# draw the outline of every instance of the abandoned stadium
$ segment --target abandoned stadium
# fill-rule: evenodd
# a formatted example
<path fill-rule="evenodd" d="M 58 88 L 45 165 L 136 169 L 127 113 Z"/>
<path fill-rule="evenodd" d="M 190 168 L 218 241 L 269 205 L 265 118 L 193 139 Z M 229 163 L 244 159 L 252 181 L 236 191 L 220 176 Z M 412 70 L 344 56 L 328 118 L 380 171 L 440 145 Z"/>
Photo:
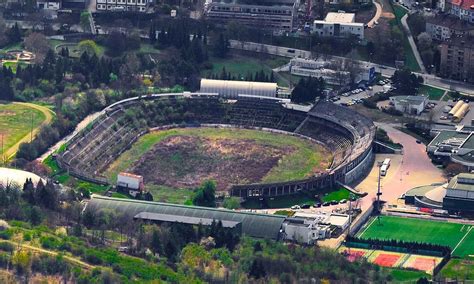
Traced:
<path fill-rule="evenodd" d="M 229 98 L 216 94 L 200 93 L 172 93 L 130 98 L 113 104 L 106 108 L 90 127 L 81 132 L 70 140 L 65 151 L 56 156 L 59 166 L 76 177 L 101 184 L 112 184 L 103 176 L 102 172 L 140 137 L 152 129 L 165 129 L 181 127 L 189 127 L 212 126 L 245 128 L 282 133 L 316 141 L 331 151 L 333 155 L 332 163 L 327 171 L 304 179 L 273 183 L 236 184 L 229 188 L 228 195 L 240 197 L 243 201 L 249 197 L 267 197 L 294 194 L 302 190 L 316 190 L 342 184 L 354 184 L 363 177 L 372 166 L 374 158 L 372 147 L 375 134 L 375 127 L 371 120 L 349 109 L 326 102 L 319 102 L 307 112 L 293 109 L 288 100 L 245 95 Z"/>

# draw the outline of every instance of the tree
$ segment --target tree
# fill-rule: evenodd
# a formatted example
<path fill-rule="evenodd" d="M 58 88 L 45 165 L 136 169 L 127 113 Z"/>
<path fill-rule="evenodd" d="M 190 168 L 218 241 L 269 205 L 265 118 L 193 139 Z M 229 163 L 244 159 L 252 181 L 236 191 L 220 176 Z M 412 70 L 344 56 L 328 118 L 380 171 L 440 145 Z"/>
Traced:
<path fill-rule="evenodd" d="M 78 48 L 79 48 L 81 55 L 83 52 L 87 52 L 90 56 L 94 55 L 98 55 L 99 51 L 99 48 L 96 43 L 92 40 L 83 40 L 78 44 Z"/>
<path fill-rule="evenodd" d="M 424 50 L 431 49 L 432 47 L 432 40 L 431 35 L 425 32 L 421 32 L 417 37 L 418 44 L 419 48 L 422 52 Z"/>
<path fill-rule="evenodd" d="M 223 205 L 225 208 L 230 209 L 236 209 L 240 207 L 240 199 L 237 197 L 226 197 L 224 200 Z"/>
<path fill-rule="evenodd" d="M 152 251 L 156 254 L 162 254 L 163 252 L 163 250 L 160 236 L 158 231 L 157 228 L 155 228 L 152 233 L 151 243 L 151 247 Z"/>
<path fill-rule="evenodd" d="M 9 40 L 10 43 L 16 43 L 21 42 L 22 36 L 21 30 L 20 29 L 17 22 L 8 30 L 7 36 Z"/>
<path fill-rule="evenodd" d="M 222 58 L 224 58 L 226 57 L 229 50 L 229 43 L 227 38 L 221 33 L 220 35 L 219 33 L 218 39 L 215 41 L 213 49 L 215 56 Z"/>
<path fill-rule="evenodd" d="M 9 43 L 9 39 L 7 35 L 7 28 L 3 18 L 1 16 L 0 18 L 0 47 L 2 47 L 8 44 Z"/>
<path fill-rule="evenodd" d="M 413 74 L 409 69 L 405 68 L 400 70 L 395 71 L 394 75 L 391 78 L 394 84 L 397 89 L 397 93 L 404 95 L 417 95 L 419 88 L 423 82 L 423 77 Z"/>
<path fill-rule="evenodd" d="M 264 278 L 266 275 L 266 273 L 265 268 L 263 264 L 263 260 L 259 257 L 257 257 L 252 263 L 251 268 L 250 266 L 249 276 L 250 276 L 256 279 Z"/>
<path fill-rule="evenodd" d="M 213 181 L 205 181 L 200 187 L 196 189 L 193 199 L 193 204 L 199 206 L 212 207 L 216 207 L 215 198 L 216 183 Z"/>
<path fill-rule="evenodd" d="M 127 47 L 126 42 L 126 38 L 124 34 L 118 31 L 113 30 L 108 36 L 106 40 L 106 45 L 108 48 L 108 53 L 112 56 L 118 56 L 125 52 Z"/>
<path fill-rule="evenodd" d="M 323 93 L 325 84 L 324 79 L 320 78 L 306 77 L 308 78 L 302 78 L 295 87 L 292 92 L 291 97 L 291 101 L 297 103 L 311 103 L 315 101 L 315 99 L 323 96 Z"/>
<path fill-rule="evenodd" d="M 85 32 L 89 31 L 89 33 L 91 28 L 90 21 L 90 16 L 89 12 L 85 11 L 82 11 L 80 15 L 80 24 L 83 29 Z"/>
<path fill-rule="evenodd" d="M 33 52 L 35 55 L 36 61 L 41 62 L 42 62 L 50 47 L 49 43 L 47 39 L 43 34 L 39 33 L 33 32 L 24 39 L 24 43 L 26 50 Z"/>

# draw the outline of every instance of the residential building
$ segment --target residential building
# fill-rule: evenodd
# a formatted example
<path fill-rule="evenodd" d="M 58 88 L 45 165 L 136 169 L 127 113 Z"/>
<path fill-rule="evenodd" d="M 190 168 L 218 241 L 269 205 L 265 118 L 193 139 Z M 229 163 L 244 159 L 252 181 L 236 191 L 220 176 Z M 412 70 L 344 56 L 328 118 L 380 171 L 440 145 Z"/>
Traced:
<path fill-rule="evenodd" d="M 62 0 L 62 9 L 78 10 L 82 10 L 86 9 L 86 0 Z"/>
<path fill-rule="evenodd" d="M 124 172 L 122 172 L 118 174 L 117 179 L 117 187 L 121 187 L 122 188 L 126 191 L 132 196 L 136 196 L 139 193 L 144 191 L 144 181 L 142 176 Z"/>
<path fill-rule="evenodd" d="M 430 34 L 433 39 L 441 40 L 443 41 L 448 39 L 454 36 L 463 36 L 474 35 L 474 25 L 467 22 L 459 19 L 450 15 L 437 15 L 433 17 L 428 17 L 426 20 L 426 32 Z"/>
<path fill-rule="evenodd" d="M 119 12 L 127 11 L 140 12 L 146 12 L 148 9 L 150 1 L 148 0 L 96 0 L 96 8 L 98 12 L 102 11 Z"/>
<path fill-rule="evenodd" d="M 58 0 L 58 1 L 39 0 L 36 3 L 37 9 L 46 10 L 51 10 L 56 11 L 60 9 L 61 9 L 61 4 L 62 2 Z"/>
<path fill-rule="evenodd" d="M 404 113 L 410 114 L 414 114 L 419 115 L 423 111 L 425 107 L 428 102 L 428 98 L 424 96 L 393 96 L 395 97 L 390 97 L 390 101 L 393 105 L 395 109 Z"/>
<path fill-rule="evenodd" d="M 457 80 L 470 82 L 474 82 L 474 36 L 459 36 L 457 37 L 453 37 L 441 43 L 439 48 L 440 52 L 440 75 L 446 77 Z"/>
<path fill-rule="evenodd" d="M 351 13 L 335 13 L 331 12 L 326 15 L 325 20 L 315 20 L 313 26 L 313 32 L 321 36 L 328 37 L 345 37 L 354 36 L 360 39 L 364 39 L 364 23 L 355 23 L 355 14 Z"/>
<path fill-rule="evenodd" d="M 462 20 L 467 21 L 471 23 L 474 23 L 474 0 L 451 0 L 447 2 L 447 11 L 451 14 L 457 17 Z"/>
<path fill-rule="evenodd" d="M 256 1 L 236 0 L 229 1 L 219 0 L 209 0 L 204 6 L 204 13 L 209 20 L 219 23 L 227 23 L 230 21 L 234 21 L 241 24 L 253 27 L 257 27 L 277 31 L 291 31 L 293 28 L 294 22 L 297 16 L 298 7 L 300 3 L 299 0 L 260 0 Z"/>

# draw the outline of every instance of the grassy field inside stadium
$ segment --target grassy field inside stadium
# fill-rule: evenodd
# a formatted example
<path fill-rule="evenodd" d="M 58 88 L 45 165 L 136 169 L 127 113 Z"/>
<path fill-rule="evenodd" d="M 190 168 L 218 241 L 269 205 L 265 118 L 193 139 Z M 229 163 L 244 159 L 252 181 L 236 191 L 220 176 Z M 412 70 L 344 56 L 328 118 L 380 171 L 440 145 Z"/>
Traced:
<path fill-rule="evenodd" d="M 111 180 L 115 180 L 119 172 L 128 171 L 144 175 L 145 183 L 172 188 L 192 188 L 197 186 L 193 183 L 208 179 L 217 180 L 218 190 L 220 185 L 256 182 L 274 182 L 301 179 L 318 172 L 323 172 L 331 163 L 331 155 L 321 146 L 308 140 L 286 135 L 246 129 L 188 128 L 180 128 L 153 132 L 142 136 L 132 147 L 111 164 L 104 174 Z M 165 177 L 161 182 L 160 177 Z"/>
<path fill-rule="evenodd" d="M 381 216 L 378 218 L 374 218 L 368 221 L 368 226 L 364 228 L 359 232 L 358 236 L 363 239 L 382 239 L 389 240 L 391 239 L 403 241 L 429 243 L 449 246 L 453 249 L 452 253 L 454 256 L 465 257 L 470 255 L 474 255 L 474 233 L 473 226 L 454 223 L 427 220 L 411 218 L 406 218 L 391 216 Z"/>
<path fill-rule="evenodd" d="M 52 119 L 52 115 L 49 110 L 43 107 L 31 104 L 10 103 L 6 104 L 0 103 L 0 136 L 3 136 L 3 146 L 4 154 L 7 158 L 14 154 L 19 146 L 19 142 L 29 142 L 29 133 L 33 128 L 33 135 L 35 135 L 39 127 L 44 123 L 49 123 Z"/>

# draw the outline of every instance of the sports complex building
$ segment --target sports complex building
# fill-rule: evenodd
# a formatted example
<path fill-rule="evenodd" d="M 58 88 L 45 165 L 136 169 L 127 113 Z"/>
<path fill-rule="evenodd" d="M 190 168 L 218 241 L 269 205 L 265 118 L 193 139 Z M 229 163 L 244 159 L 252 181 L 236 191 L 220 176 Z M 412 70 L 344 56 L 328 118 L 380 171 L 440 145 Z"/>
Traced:
<path fill-rule="evenodd" d="M 417 187 L 409 191 L 405 195 L 405 202 L 408 204 L 412 204 L 418 207 L 446 210 L 451 213 L 470 213 L 474 212 L 474 174 L 462 173 L 452 178 L 447 184 L 436 184 Z"/>
<path fill-rule="evenodd" d="M 437 131 L 435 138 L 428 144 L 427 149 L 428 154 L 434 161 L 441 162 L 451 161 L 466 166 L 469 170 L 474 169 L 474 127 L 470 126 L 461 126 L 460 128 L 449 130 L 441 130 Z"/>

